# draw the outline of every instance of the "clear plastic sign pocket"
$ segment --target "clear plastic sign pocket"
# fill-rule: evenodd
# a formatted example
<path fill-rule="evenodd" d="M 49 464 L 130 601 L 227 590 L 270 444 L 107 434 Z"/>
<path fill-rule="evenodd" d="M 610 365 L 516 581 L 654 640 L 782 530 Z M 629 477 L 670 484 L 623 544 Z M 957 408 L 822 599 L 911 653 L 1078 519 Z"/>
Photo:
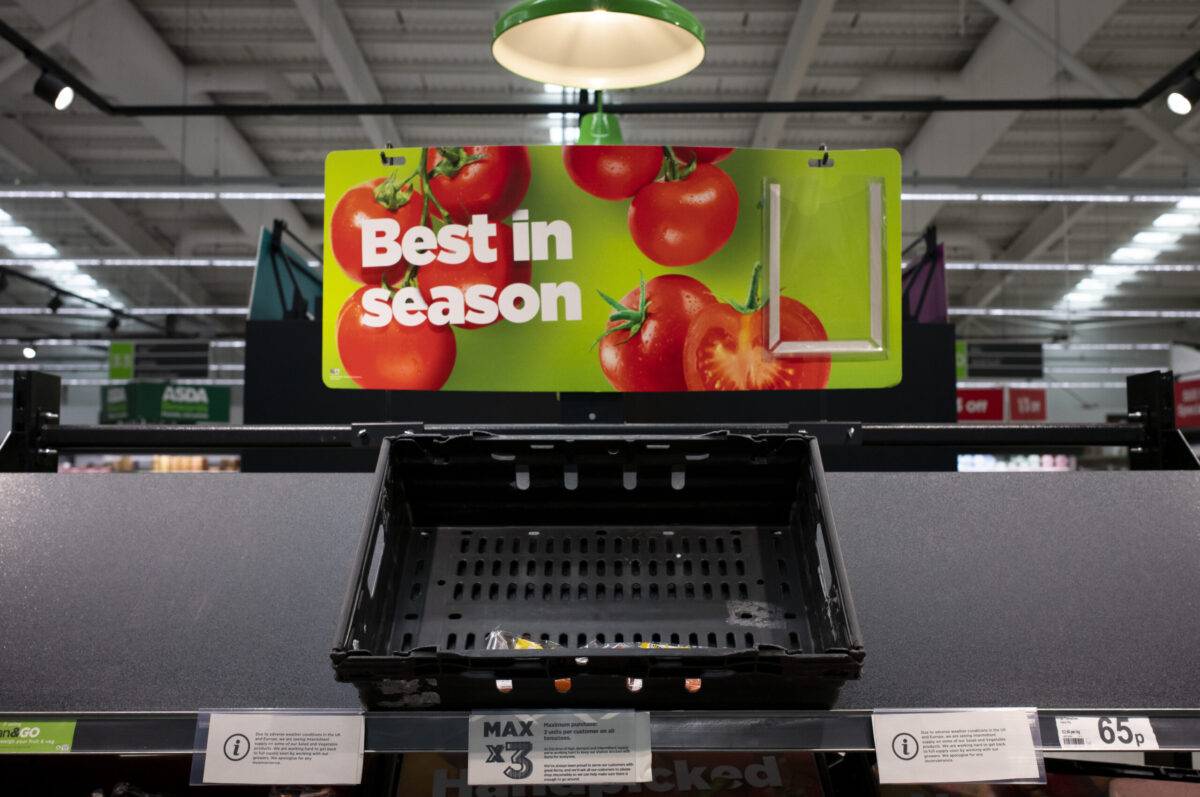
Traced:
<path fill-rule="evenodd" d="M 898 270 L 890 239 L 899 220 L 889 218 L 888 183 L 880 174 L 854 168 L 855 153 L 841 153 L 837 158 L 812 159 L 806 171 L 763 178 L 763 251 L 767 277 L 766 291 L 765 336 L 772 356 L 783 358 L 829 357 L 835 362 L 859 361 L 876 367 L 893 352 L 889 343 L 898 338 L 899 314 L 897 288 L 889 272 Z M 825 335 L 815 337 L 795 319 L 795 306 L 789 295 L 818 295 L 835 299 L 824 302 L 820 319 Z"/>

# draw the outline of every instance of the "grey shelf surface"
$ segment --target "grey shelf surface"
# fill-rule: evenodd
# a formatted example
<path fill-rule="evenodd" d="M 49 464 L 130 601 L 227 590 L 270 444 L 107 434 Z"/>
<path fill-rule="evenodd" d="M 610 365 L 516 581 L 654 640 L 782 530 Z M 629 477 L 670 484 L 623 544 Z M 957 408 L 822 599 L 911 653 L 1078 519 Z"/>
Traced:
<path fill-rule="evenodd" d="M 833 511 L 868 652 L 862 680 L 847 685 L 834 713 L 659 712 L 653 715 L 655 746 L 662 749 L 864 749 L 870 746 L 870 709 L 1037 706 L 1042 710 L 1043 738 L 1052 745 L 1053 713 L 1151 714 L 1164 748 L 1200 749 L 1200 623 L 1200 474 L 1143 472 L 1055 474 L 828 474 Z M 63 712 L 80 719 L 76 750 L 116 750 L 126 738 L 133 751 L 190 752 L 197 711 L 260 708 L 357 709 L 354 688 L 335 682 L 328 656 L 371 481 L 368 474 L 127 475 L 0 475 L 0 656 L 7 666 L 0 687 L 0 715 L 27 716 Z M 369 714 L 367 749 L 459 749 L 466 744 L 461 714 Z"/>

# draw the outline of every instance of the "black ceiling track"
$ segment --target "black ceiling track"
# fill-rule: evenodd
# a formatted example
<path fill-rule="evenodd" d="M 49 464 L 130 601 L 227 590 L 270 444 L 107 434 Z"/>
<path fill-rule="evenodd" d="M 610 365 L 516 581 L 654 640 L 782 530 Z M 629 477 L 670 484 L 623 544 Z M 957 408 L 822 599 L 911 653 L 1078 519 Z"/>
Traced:
<path fill-rule="evenodd" d="M 0 36 L 21 51 L 29 62 L 59 78 L 100 111 L 111 116 L 136 117 L 236 116 L 443 115 L 535 115 L 553 113 L 589 113 L 598 107 L 586 91 L 581 92 L 579 103 L 305 103 L 124 104 L 112 103 L 43 50 L 0 19 Z M 746 113 L 903 113 L 1018 111 L 1058 110 L 1063 111 L 1113 111 L 1141 108 L 1192 74 L 1200 65 L 1200 51 L 1195 52 L 1138 95 L 1122 98 L 1072 97 L 984 99 L 948 99 L 689 102 L 645 102 L 605 103 L 606 110 L 620 115 Z"/>

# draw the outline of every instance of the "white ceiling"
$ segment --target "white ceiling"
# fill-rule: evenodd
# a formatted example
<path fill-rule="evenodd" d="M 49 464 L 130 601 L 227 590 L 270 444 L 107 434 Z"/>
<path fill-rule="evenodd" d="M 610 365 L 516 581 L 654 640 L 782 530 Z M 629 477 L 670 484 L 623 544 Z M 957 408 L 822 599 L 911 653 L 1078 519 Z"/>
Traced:
<path fill-rule="evenodd" d="M 339 0 L 0 0 L 0 17 L 70 66 L 107 97 L 124 102 L 327 102 L 383 100 L 401 102 L 548 101 L 544 89 L 498 68 L 489 55 L 490 27 L 507 3 L 463 0 Z M 689 0 L 708 33 L 707 60 L 693 74 L 666 85 L 618 94 L 615 101 L 702 101 L 784 99 L 1095 96 L 1096 87 L 1072 74 L 1067 61 L 1076 56 L 1118 95 L 1133 95 L 1200 48 L 1200 4 L 1192 0 L 1015 0 L 1011 7 L 1028 16 L 1064 53 L 1050 56 L 975 0 Z M 105 116 L 81 100 L 60 114 L 30 94 L 37 72 L 6 44 L 0 44 L 0 181 L 68 185 L 168 184 L 241 178 L 319 187 L 324 156 L 329 150 L 379 145 L 383 136 L 407 145 L 466 143 L 549 143 L 552 121 L 543 117 L 494 116 L 334 117 L 259 117 L 143 121 Z M 905 154 L 905 175 L 1051 187 L 1114 179 L 1192 186 L 1200 184 L 1200 111 L 1187 118 L 1170 115 L 1157 102 L 1140 112 L 793 114 L 777 126 L 755 114 L 627 117 L 622 123 L 627 143 L 682 143 L 846 148 L 893 147 Z M 5 199 L 0 206 L 67 257 L 187 254 L 253 256 L 259 222 L 280 215 L 320 236 L 320 202 L 118 201 Z M 905 205 L 906 241 L 934 222 L 956 261 L 1102 262 L 1169 206 L 1156 204 L 1002 203 L 920 203 Z M 129 306 L 232 306 L 246 303 L 250 269 L 85 269 Z M 1079 273 L 951 272 L 950 304 L 957 307 L 1050 308 L 1079 280 Z M 1112 308 L 1200 309 L 1200 273 L 1139 274 L 1104 304 Z M 1069 331 L 1095 339 L 1199 339 L 1200 323 L 1173 320 L 1082 324 Z M 103 332 L 103 319 L 0 317 L 0 337 Z M 1065 328 L 1039 320 L 958 319 L 964 335 L 1052 335 Z M 1200 263 L 1200 235 L 1191 234 L 1159 262 Z M 10 285 L 0 305 L 45 305 L 46 291 Z M 237 335 L 242 321 L 225 317 L 188 321 L 206 332 Z M 13 349 L 0 349 L 0 361 L 14 357 Z"/>

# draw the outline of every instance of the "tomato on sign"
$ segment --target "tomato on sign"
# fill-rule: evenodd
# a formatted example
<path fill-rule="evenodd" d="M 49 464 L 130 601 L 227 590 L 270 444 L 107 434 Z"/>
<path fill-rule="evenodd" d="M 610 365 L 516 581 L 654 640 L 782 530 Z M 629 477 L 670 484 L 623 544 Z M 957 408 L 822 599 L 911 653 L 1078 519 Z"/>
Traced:
<path fill-rule="evenodd" d="M 957 421 L 1002 421 L 1004 416 L 1004 388 L 975 388 L 969 389 L 959 388 L 957 392 Z"/>
<path fill-rule="evenodd" d="M 1175 385 L 1175 393 L 1176 423 L 1179 428 L 1193 428 L 1200 427 L 1200 379 L 1178 380 Z"/>
<path fill-rule="evenodd" d="M 1045 421 L 1047 417 L 1047 397 L 1045 389 L 1037 388 L 1008 388 L 1009 419 L 1013 421 Z"/>

